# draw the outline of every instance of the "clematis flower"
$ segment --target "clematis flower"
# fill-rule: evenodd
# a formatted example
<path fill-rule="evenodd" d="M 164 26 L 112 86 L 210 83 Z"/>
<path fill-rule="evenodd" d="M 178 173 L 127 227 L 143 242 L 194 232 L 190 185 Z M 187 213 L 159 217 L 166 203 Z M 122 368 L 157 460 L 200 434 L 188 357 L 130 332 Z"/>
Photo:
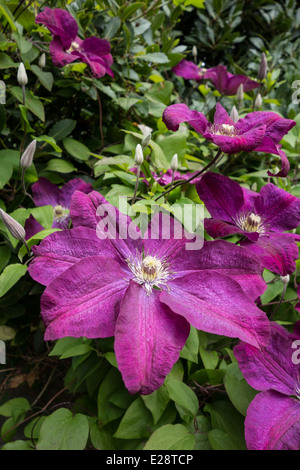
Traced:
<path fill-rule="evenodd" d="M 300 363 L 299 352 L 300 340 L 299 321 L 296 325 L 294 334 L 290 333 L 275 322 L 271 322 L 271 336 L 269 344 L 260 350 L 244 343 L 238 344 L 233 350 L 241 370 L 246 380 L 254 389 L 261 391 L 249 405 L 245 422 L 245 434 L 246 442 L 248 450 L 300 450 Z"/>
<path fill-rule="evenodd" d="M 112 77 L 114 76 L 110 66 L 114 62 L 110 52 L 111 47 L 109 41 L 95 37 L 90 37 L 82 40 L 77 36 L 78 30 L 78 26 L 76 21 L 71 14 L 64 10 L 60 9 L 53 9 L 45 7 L 43 11 L 36 16 L 36 23 L 42 23 L 52 34 L 53 38 L 50 44 L 50 52 L 54 65 L 58 67 L 62 67 L 76 60 L 86 63 L 91 68 L 92 72 L 95 77 L 101 77 L 108 73 Z"/>
<path fill-rule="evenodd" d="M 173 170 L 169 169 L 165 172 L 162 171 L 158 174 L 154 172 L 151 172 L 152 176 L 161 186 L 165 186 L 171 183 L 172 179 L 172 171 Z M 182 173 L 179 171 L 175 171 L 174 180 L 175 181 L 186 180 L 190 179 L 193 175 L 197 173 L 197 172 L 192 173 L 188 172 L 186 173 Z M 140 176 L 141 178 L 145 178 L 143 181 L 146 185 L 150 185 L 146 178 L 144 172 L 140 172 Z M 130 171 L 136 174 L 138 170 L 134 167 L 130 169 Z M 200 178 L 196 178 L 190 183 L 195 184 L 198 180 L 199 182 Z"/>
<path fill-rule="evenodd" d="M 45 340 L 54 340 L 65 336 L 93 338 L 115 336 L 114 346 L 118 365 L 126 386 L 131 393 L 148 394 L 159 388 L 179 356 L 189 334 L 190 323 L 196 328 L 222 335 L 240 338 L 256 347 L 266 344 L 269 336 L 269 323 L 264 313 L 256 307 L 254 301 L 266 287 L 261 277 L 261 267 L 258 259 L 245 249 L 224 241 L 206 242 L 201 250 L 186 250 L 186 243 L 191 243 L 178 222 L 160 214 L 155 215 L 143 236 L 131 220 L 112 206 L 97 192 L 93 191 L 87 195 L 77 191 L 73 194 L 70 211 L 74 228 L 70 230 L 55 232 L 42 241 L 40 245 L 32 248 L 35 256 L 29 267 L 30 275 L 37 281 L 47 286 L 41 300 L 41 313 L 46 327 Z M 129 236 L 124 237 L 124 228 L 128 228 Z M 114 227 L 110 227 L 109 222 L 114 222 Z"/>
<path fill-rule="evenodd" d="M 212 216 L 212 219 L 205 219 L 204 226 L 208 234 L 214 238 L 221 238 L 235 233 L 247 238 L 242 244 L 259 256 L 264 267 L 283 276 L 293 273 L 296 267 L 296 261 L 298 257 L 298 248 L 295 241 L 300 241 L 300 235 L 283 232 L 297 228 L 300 223 L 300 199 L 294 196 L 270 183 L 266 185 L 257 193 L 242 187 L 236 182 L 225 176 L 209 172 L 202 176 L 196 187 L 199 196 Z"/>
<path fill-rule="evenodd" d="M 54 212 L 52 228 L 57 228 L 64 229 L 68 228 L 70 220 L 70 208 L 71 198 L 75 190 L 79 190 L 85 193 L 91 192 L 93 188 L 91 184 L 85 182 L 79 178 L 72 179 L 60 188 L 45 178 L 40 178 L 37 182 L 32 185 L 32 189 L 33 199 L 36 206 L 52 205 Z M 30 238 L 45 228 L 31 215 L 25 222 L 26 239 Z"/>
<path fill-rule="evenodd" d="M 281 169 L 276 175 L 268 171 L 269 176 L 287 176 L 290 167 L 289 162 L 279 143 L 287 132 L 296 124 L 295 121 L 282 118 L 277 114 L 273 112 L 252 112 L 235 122 L 230 117 L 224 108 L 217 102 L 214 118 L 214 124 L 209 123 L 205 116 L 202 113 L 195 110 L 191 110 L 184 104 L 176 104 L 168 106 L 164 111 L 163 116 L 163 120 L 169 130 L 177 131 L 180 123 L 186 122 L 207 139 L 219 147 L 222 152 L 229 155 L 237 153 L 241 151 L 255 151 L 275 154 L 280 156 L 281 160 Z"/>
<path fill-rule="evenodd" d="M 229 95 L 227 96 L 235 95 L 240 85 L 243 84 L 243 88 L 244 92 L 250 91 L 260 86 L 261 85 L 257 82 L 244 75 L 234 75 L 228 72 L 226 66 L 222 65 L 217 66 L 206 70 L 206 71 L 203 77 L 205 79 L 209 79 L 214 85 L 221 95 Z"/>
<path fill-rule="evenodd" d="M 206 70 L 198 66 L 194 63 L 190 61 L 185 60 L 181 60 L 176 66 L 171 69 L 177 76 L 180 76 L 186 79 L 190 79 L 199 82 L 201 81 L 203 77 Z"/>

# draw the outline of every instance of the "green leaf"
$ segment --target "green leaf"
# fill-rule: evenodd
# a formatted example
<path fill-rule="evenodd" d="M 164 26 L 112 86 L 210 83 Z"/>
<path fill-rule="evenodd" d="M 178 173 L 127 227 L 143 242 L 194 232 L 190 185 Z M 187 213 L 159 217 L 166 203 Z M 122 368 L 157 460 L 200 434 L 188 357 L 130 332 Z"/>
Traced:
<path fill-rule="evenodd" d="M 195 328 L 191 326 L 190 333 L 188 338 L 183 348 L 180 352 L 180 357 L 192 361 L 198 363 L 199 340 L 198 332 Z"/>
<path fill-rule="evenodd" d="M 193 450 L 195 443 L 195 438 L 193 434 L 184 426 L 180 424 L 168 424 L 161 427 L 153 433 L 147 442 L 143 450 Z"/>
<path fill-rule="evenodd" d="M 6 245 L 2 245 L 4 246 L 0 246 L 0 272 L 2 272 L 2 271 L 8 263 L 10 259 L 11 255 L 11 252 L 8 246 Z"/>
<path fill-rule="evenodd" d="M 236 437 L 229 433 L 227 433 L 219 429 L 214 429 L 210 431 L 209 431 L 208 435 L 209 441 L 214 451 L 215 450 L 245 450 L 245 445 L 241 444 L 240 440 Z"/>
<path fill-rule="evenodd" d="M 215 369 L 217 366 L 219 361 L 219 357 L 217 352 L 206 349 L 202 346 L 200 344 L 199 350 L 201 358 L 206 369 Z"/>
<path fill-rule="evenodd" d="M 120 390 L 120 388 L 124 388 L 124 384 L 120 374 L 118 370 L 113 367 L 108 373 L 99 388 L 97 401 L 98 405 L 98 417 L 101 424 L 104 425 L 120 417 L 124 412 L 122 409 L 109 402 L 110 397 L 116 392 Z"/>
<path fill-rule="evenodd" d="M 26 441 L 20 440 L 14 440 L 16 441 L 6 443 L 5 445 L 1 447 L 1 450 L 25 450 L 33 450 L 31 441 L 30 440 Z"/>
<path fill-rule="evenodd" d="M 56 142 L 62 140 L 66 137 L 73 131 L 76 126 L 77 122 L 75 120 L 69 119 L 63 119 L 63 120 L 56 122 L 56 123 L 51 129 L 49 133 L 50 136 L 54 138 Z"/>
<path fill-rule="evenodd" d="M 38 137 L 34 136 L 35 140 L 36 140 L 39 142 L 45 142 L 51 146 L 55 151 L 61 153 L 62 151 L 62 149 L 57 145 L 55 140 L 53 137 L 46 135 L 42 135 Z"/>
<path fill-rule="evenodd" d="M 13 165 L 5 159 L 0 159 L 0 188 L 2 189 L 9 181 L 12 176 L 13 172 Z"/>
<path fill-rule="evenodd" d="M 72 163 L 68 161 L 60 159 L 52 159 L 47 162 L 47 167 L 45 168 L 49 171 L 54 171 L 60 173 L 69 173 L 75 171 L 76 171 L 76 169 Z"/>
<path fill-rule="evenodd" d="M 117 98 L 115 101 L 120 107 L 126 111 L 127 111 L 134 105 L 139 102 L 141 102 L 141 99 L 136 98 L 124 97 L 120 97 L 122 98 Z"/>
<path fill-rule="evenodd" d="M 170 398 L 177 404 L 185 409 L 192 416 L 196 416 L 198 411 L 199 405 L 197 397 L 190 387 L 184 383 L 179 380 L 175 379 L 168 378 L 165 382 Z"/>
<path fill-rule="evenodd" d="M 74 139 L 67 137 L 63 139 L 63 144 L 66 150 L 70 155 L 79 160 L 86 161 L 89 159 L 90 154 L 90 150 L 85 145 L 78 141 Z"/>
<path fill-rule="evenodd" d="M 167 55 L 161 52 L 157 52 L 153 53 L 149 53 L 141 55 L 136 55 L 135 58 L 139 60 L 142 60 L 147 62 L 151 62 L 159 64 L 164 64 L 169 62 Z"/>
<path fill-rule="evenodd" d="M 9 291 L 11 287 L 12 287 L 18 282 L 20 278 L 24 276 L 27 270 L 27 266 L 26 265 L 18 264 L 11 264 L 4 269 L 0 276 L 0 297 L 1 297 Z"/>
<path fill-rule="evenodd" d="M 247 383 L 242 374 L 237 363 L 231 363 L 226 369 L 224 379 L 224 383 L 226 391 L 232 403 L 239 412 L 246 417 L 247 409 L 250 403 L 254 398 L 258 392 L 256 391 Z"/>
<path fill-rule="evenodd" d="M 8 401 L 1 406 L 0 407 L 0 415 L 3 416 L 8 417 L 12 417 L 16 420 L 18 416 L 27 411 L 30 410 L 30 405 L 27 399 L 20 397 L 22 398 L 15 398 Z"/>
<path fill-rule="evenodd" d="M 10 56 L 9 56 L 5 53 L 0 53 L 0 69 L 5 69 L 15 67 L 13 68 L 17 68 L 18 66 L 18 64 L 13 61 Z"/>
<path fill-rule="evenodd" d="M 33 217 L 46 229 L 52 229 L 54 211 L 53 210 L 53 206 L 49 205 L 46 206 L 37 207 L 33 208 L 30 208 L 30 211 Z"/>
<path fill-rule="evenodd" d="M 107 23 L 105 31 L 105 39 L 110 40 L 114 37 L 118 30 L 121 25 L 121 20 L 118 16 L 114 16 L 116 17 L 111 18 L 109 22 Z"/>
<path fill-rule="evenodd" d="M 45 120 L 45 114 L 44 107 L 42 103 L 38 98 L 33 95 L 33 93 L 26 89 L 25 92 L 25 106 L 36 116 L 42 121 L 44 122 Z M 12 87 L 10 91 L 16 98 L 19 102 L 23 104 L 23 98 L 22 89 L 18 87 Z"/>
<path fill-rule="evenodd" d="M 53 76 L 51 72 L 46 72 L 36 65 L 31 65 L 31 69 L 32 71 L 37 77 L 42 85 L 49 91 L 51 91 L 53 86 Z"/>
<path fill-rule="evenodd" d="M 71 357 L 72 355 L 71 353 L 69 356 L 69 352 L 77 349 L 79 351 L 82 346 L 88 346 L 88 349 L 87 349 L 78 355 L 83 354 L 91 349 L 88 344 L 84 343 L 83 338 L 64 337 L 58 340 L 52 350 L 49 354 L 49 356 L 61 356 L 65 355 L 65 357 Z M 78 354 L 72 354 L 75 356 Z"/>
<path fill-rule="evenodd" d="M 11 12 L 5 3 L 4 0 L 0 0 L 0 11 L 2 11 L 11 28 L 11 29 L 15 31 L 17 29 L 15 24 L 13 16 Z"/>
<path fill-rule="evenodd" d="M 125 439 L 146 438 L 150 436 L 153 425 L 153 421 L 152 416 L 150 412 L 146 407 L 141 397 L 139 397 L 130 405 L 121 421 L 119 426 L 117 430 L 114 435 L 115 438 Z"/>
<path fill-rule="evenodd" d="M 61 407 L 49 416 L 45 418 L 40 430 L 40 436 L 36 448 L 39 450 L 81 450 L 85 449 L 89 433 L 89 425 L 87 417 L 82 414 L 77 414 L 73 415 L 71 411 Z"/>
<path fill-rule="evenodd" d="M 164 385 L 150 394 L 141 396 L 146 406 L 150 411 L 152 415 L 155 425 L 158 422 L 166 408 L 167 404 L 169 403 L 170 399 L 168 392 Z"/>

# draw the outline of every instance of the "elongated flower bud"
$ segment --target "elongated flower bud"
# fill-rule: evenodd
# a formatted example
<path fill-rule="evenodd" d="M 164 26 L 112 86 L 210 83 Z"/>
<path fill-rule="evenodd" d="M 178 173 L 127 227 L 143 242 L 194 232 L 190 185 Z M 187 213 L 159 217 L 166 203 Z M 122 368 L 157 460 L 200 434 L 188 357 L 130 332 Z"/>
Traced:
<path fill-rule="evenodd" d="M 240 84 L 240 86 L 238 88 L 236 96 L 238 101 L 240 102 L 243 101 L 244 95 L 243 84 Z"/>
<path fill-rule="evenodd" d="M 239 115 L 237 110 L 235 106 L 234 105 L 231 111 L 230 116 L 230 117 L 235 124 L 239 119 Z"/>
<path fill-rule="evenodd" d="M 26 72 L 25 67 L 23 63 L 24 62 L 21 62 L 18 69 L 17 78 L 19 85 L 24 86 L 28 83 L 28 78 Z"/>
<path fill-rule="evenodd" d="M 27 147 L 21 157 L 20 163 L 22 167 L 22 168 L 26 169 L 31 166 L 35 152 L 36 148 L 36 140 L 33 140 Z"/>
<path fill-rule="evenodd" d="M 0 208 L 0 216 L 2 221 L 6 227 L 13 237 L 24 242 L 26 234 L 26 233 L 24 229 L 21 224 L 14 219 L 4 211 Z"/>
<path fill-rule="evenodd" d="M 290 280 L 290 276 L 288 275 L 284 276 L 280 276 L 280 279 L 283 284 L 288 284 Z"/>
<path fill-rule="evenodd" d="M 196 45 L 194 45 L 192 49 L 192 53 L 195 59 L 196 60 L 198 53 Z"/>
<path fill-rule="evenodd" d="M 151 133 L 150 133 L 146 135 L 143 139 L 141 144 L 142 148 L 143 149 L 147 147 L 148 146 L 151 139 Z"/>
<path fill-rule="evenodd" d="M 46 56 L 44 52 L 40 57 L 39 60 L 39 64 L 40 68 L 44 68 L 46 64 Z"/>
<path fill-rule="evenodd" d="M 267 72 L 267 61 L 265 53 L 262 53 L 261 61 L 260 66 L 258 73 L 258 78 L 260 81 L 266 78 Z"/>
<path fill-rule="evenodd" d="M 171 171 L 176 171 L 178 168 L 178 155 L 176 154 L 175 153 L 172 159 L 170 167 L 173 170 Z"/>
<path fill-rule="evenodd" d="M 138 144 L 136 148 L 135 155 L 135 162 L 137 166 L 143 165 L 142 164 L 144 160 L 143 152 L 142 148 L 140 144 Z"/>
<path fill-rule="evenodd" d="M 260 93 L 259 92 L 255 100 L 254 104 L 254 108 L 258 109 L 261 108 L 262 104 L 262 98 Z"/>

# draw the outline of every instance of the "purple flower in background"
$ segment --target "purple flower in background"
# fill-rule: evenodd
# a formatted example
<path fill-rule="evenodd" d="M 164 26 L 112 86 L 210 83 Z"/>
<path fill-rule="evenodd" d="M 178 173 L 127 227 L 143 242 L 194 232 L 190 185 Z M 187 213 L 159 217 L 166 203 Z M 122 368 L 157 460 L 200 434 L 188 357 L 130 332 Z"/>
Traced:
<path fill-rule="evenodd" d="M 131 393 L 148 394 L 159 388 L 179 356 L 189 334 L 191 324 L 196 328 L 216 334 L 239 338 L 257 347 L 267 344 L 269 336 L 269 322 L 265 314 L 255 306 L 254 300 L 264 291 L 266 286 L 261 277 L 261 266 L 259 260 L 248 250 L 224 241 L 205 242 L 201 250 L 188 250 L 186 244 L 191 243 L 180 224 L 169 217 L 159 214 L 154 216 L 143 237 L 130 218 L 122 214 L 95 191 L 86 195 L 76 190 L 72 198 L 70 213 L 74 229 L 54 233 L 43 240 L 40 245 L 32 248 L 35 256 L 29 267 L 30 275 L 39 282 L 47 286 L 41 300 L 41 313 L 46 326 L 45 340 L 54 340 L 65 336 L 93 338 L 115 336 L 114 346 L 118 365 L 126 386 Z M 130 233 L 127 238 L 123 235 L 126 227 Z"/>
<path fill-rule="evenodd" d="M 68 228 L 70 220 L 70 208 L 71 198 L 75 190 L 78 190 L 87 193 L 91 192 L 93 188 L 91 184 L 85 182 L 79 178 L 72 179 L 60 188 L 45 178 L 40 178 L 37 182 L 32 185 L 32 189 L 33 199 L 36 206 L 52 205 L 54 211 L 52 228 L 57 228 L 64 229 Z M 32 215 L 25 222 L 26 239 L 30 238 L 37 233 L 45 229 Z"/>
<path fill-rule="evenodd" d="M 300 223 L 300 199 L 294 196 L 270 183 L 266 185 L 257 193 L 242 187 L 236 182 L 223 175 L 208 172 L 201 178 L 196 187 L 199 196 L 212 216 L 212 219 L 205 219 L 205 229 L 209 235 L 215 238 L 223 237 L 237 233 L 247 238 L 241 244 L 248 248 L 260 258 L 264 267 L 283 276 L 290 274 L 295 270 L 298 257 L 298 248 L 295 241 L 300 241 L 300 235 L 283 232 L 297 228 Z"/>
<path fill-rule="evenodd" d="M 268 170 L 269 176 L 287 176 L 290 167 L 289 162 L 279 143 L 284 136 L 292 127 L 296 125 L 295 121 L 282 118 L 277 114 L 273 112 L 253 112 L 240 119 L 235 124 L 221 104 L 217 103 L 214 118 L 214 123 L 211 125 L 202 113 L 195 110 L 191 110 L 184 104 L 176 104 L 168 106 L 164 111 L 163 116 L 163 120 L 169 130 L 177 131 L 180 123 L 186 122 L 207 139 L 219 147 L 222 152 L 229 155 L 237 153 L 241 151 L 255 151 L 275 154 L 280 156 L 281 160 L 281 170 L 275 175 Z"/>
<path fill-rule="evenodd" d="M 53 63 L 58 67 L 62 67 L 76 60 L 86 63 L 91 68 L 92 72 L 95 77 L 101 77 L 108 73 L 112 77 L 114 76 L 110 66 L 114 62 L 110 52 L 111 47 L 109 41 L 95 37 L 90 37 L 82 40 L 77 36 L 78 30 L 78 26 L 76 21 L 71 14 L 64 10 L 60 9 L 52 9 L 45 7 L 43 11 L 36 16 L 36 23 L 42 23 L 52 33 L 53 39 L 50 44 L 50 51 Z"/>
<path fill-rule="evenodd" d="M 228 72 L 226 66 L 222 65 L 217 66 L 206 70 L 206 71 L 203 77 L 205 79 L 209 79 L 214 85 L 221 95 L 235 95 L 240 85 L 243 84 L 243 91 L 247 92 L 259 87 L 260 84 L 257 82 L 244 75 L 234 75 Z"/>
<path fill-rule="evenodd" d="M 300 340 L 299 321 L 296 325 L 294 334 L 290 333 L 275 322 L 271 322 L 271 338 L 269 344 L 260 350 L 248 344 L 242 343 L 234 347 L 234 353 L 238 361 L 239 366 L 246 380 L 254 389 L 261 391 L 249 405 L 245 422 L 245 435 L 248 450 L 300 450 Z"/>
<path fill-rule="evenodd" d="M 180 61 L 176 66 L 171 69 L 177 76 L 180 76 L 186 79 L 190 79 L 199 82 L 201 81 L 204 75 L 205 70 L 198 66 L 194 63 L 190 61 L 184 60 Z"/>
<path fill-rule="evenodd" d="M 158 174 L 152 171 L 152 176 L 161 186 L 165 186 L 171 183 L 172 181 L 172 176 L 173 170 L 169 169 L 165 172 L 162 171 Z M 197 173 L 197 172 L 192 173 L 186 172 L 188 173 L 182 173 L 179 171 L 175 171 L 174 180 L 174 181 L 187 180 Z M 150 185 L 146 178 L 144 173 L 140 171 L 140 177 L 145 179 L 143 181 L 146 185 Z M 130 169 L 130 171 L 136 174 L 137 173 L 137 169 L 138 168 L 134 167 Z M 195 184 L 196 182 L 200 180 L 200 178 L 194 178 L 196 179 L 192 180 L 191 184 Z"/>

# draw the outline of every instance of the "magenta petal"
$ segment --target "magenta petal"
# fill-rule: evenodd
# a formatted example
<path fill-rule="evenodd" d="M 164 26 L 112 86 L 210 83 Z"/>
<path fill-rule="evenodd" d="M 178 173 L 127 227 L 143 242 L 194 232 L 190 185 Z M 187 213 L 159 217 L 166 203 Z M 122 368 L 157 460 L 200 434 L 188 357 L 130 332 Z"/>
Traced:
<path fill-rule="evenodd" d="M 69 208 L 71 203 L 71 199 L 75 191 L 80 191 L 87 194 L 93 190 L 93 188 L 91 184 L 86 182 L 79 178 L 75 178 L 69 181 L 60 188 L 59 200 L 59 204 L 63 206 L 64 207 Z"/>
<path fill-rule="evenodd" d="M 59 197 L 60 191 L 57 185 L 54 184 L 45 178 L 41 177 L 37 182 L 33 184 L 31 189 L 32 191 L 34 201 L 36 206 L 40 206 L 49 205 L 55 206 L 59 204 Z"/>
<path fill-rule="evenodd" d="M 95 55 L 104 56 L 110 53 L 111 47 L 110 43 L 108 40 L 97 38 L 99 37 L 91 37 L 84 39 L 81 44 L 81 49 L 86 53 L 91 53 Z"/>
<path fill-rule="evenodd" d="M 61 40 L 57 35 L 56 37 L 54 37 L 50 44 L 49 48 L 53 64 L 57 67 L 62 67 L 78 59 L 77 58 L 77 57 L 71 53 L 67 53 L 65 48 Z"/>
<path fill-rule="evenodd" d="M 248 450 L 300 450 L 300 401 L 293 398 L 284 396 L 277 392 L 271 391 L 259 393 L 250 404 L 248 408 L 245 423 L 245 436 Z"/>
<path fill-rule="evenodd" d="M 211 237 L 216 238 L 222 238 L 233 234 L 238 233 L 242 235 L 248 235 L 247 233 L 235 225 L 216 219 L 204 219 L 204 226 L 206 231 Z M 258 238 L 258 234 L 256 234 L 256 238 Z"/>
<path fill-rule="evenodd" d="M 232 137 L 223 135 L 217 135 L 210 132 L 210 134 L 204 134 L 205 137 L 215 143 L 224 153 L 229 155 L 243 151 L 251 151 L 257 148 L 264 138 L 266 126 L 262 125 L 253 128 L 242 134 L 238 134 Z"/>
<path fill-rule="evenodd" d="M 199 112 L 194 110 L 190 110 L 185 104 L 176 104 L 168 106 L 164 111 L 163 114 L 163 121 L 169 129 L 173 131 L 177 131 L 180 123 L 185 122 L 189 124 L 198 132 L 202 134 L 204 133 L 207 126 L 208 121 L 203 114 Z"/>
<path fill-rule="evenodd" d="M 259 257 L 264 267 L 282 276 L 293 273 L 296 268 L 296 261 L 298 258 L 298 248 L 293 238 L 289 236 L 291 234 L 267 233 L 262 235 L 258 238 L 257 242 L 253 243 L 249 241 L 244 241 L 240 244 L 246 247 Z"/>
<path fill-rule="evenodd" d="M 214 124 L 217 125 L 224 125 L 222 124 L 230 125 L 234 126 L 235 124 L 230 117 L 227 112 L 219 103 L 216 104 L 216 109 L 214 117 Z"/>
<path fill-rule="evenodd" d="M 112 71 L 104 59 L 104 57 L 101 57 L 97 55 L 90 53 L 85 53 L 78 51 L 74 51 L 72 54 L 77 57 L 80 61 L 88 64 L 94 76 L 98 78 L 104 76 L 106 73 L 113 77 L 114 77 L 114 75 Z"/>
<path fill-rule="evenodd" d="M 241 343 L 234 347 L 234 354 L 238 361 L 241 370 L 248 383 L 255 389 L 261 391 L 274 390 L 286 395 L 295 395 L 295 386 L 297 385 L 299 370 L 292 361 L 292 342 L 298 337 L 289 333 L 286 329 L 274 322 L 271 322 L 271 336 L 267 347 L 260 350 L 248 344 Z"/>
<path fill-rule="evenodd" d="M 45 229 L 44 228 L 31 214 L 27 220 L 26 220 L 24 228 L 26 233 L 26 237 L 24 238 L 27 240 L 34 236 L 36 234 Z"/>
<path fill-rule="evenodd" d="M 62 273 L 82 259 L 96 255 L 105 256 L 117 259 L 115 250 L 108 240 L 100 240 L 96 235 L 96 231 L 81 227 L 54 233 L 45 238 L 38 246 L 33 246 L 32 250 L 35 256 L 29 265 L 28 271 L 32 278 L 43 285 L 49 285 L 50 282 Z"/>
<path fill-rule="evenodd" d="M 122 374 L 125 384 L 130 393 L 149 394 L 161 386 L 166 376 L 179 357 L 179 352 L 183 347 L 189 334 L 189 324 L 181 317 L 176 315 L 165 305 L 159 301 L 159 292 L 154 290 L 148 297 L 143 287 L 132 281 L 123 298 L 120 309 L 120 313 L 117 320 L 115 332 L 115 351 L 119 369 Z"/>
<path fill-rule="evenodd" d="M 41 314 L 46 325 L 45 340 L 52 340 L 68 336 L 75 337 L 102 338 L 114 335 L 115 324 L 119 311 L 119 306 L 121 299 L 128 284 L 124 278 L 124 272 L 117 261 L 111 258 L 95 256 L 81 260 L 52 281 L 45 290 L 41 299 Z"/>
<path fill-rule="evenodd" d="M 201 67 L 199 67 L 194 63 L 190 61 L 184 60 L 180 61 L 175 67 L 172 68 L 172 71 L 178 76 L 180 76 L 186 79 L 188 79 L 195 80 L 199 82 L 201 81 L 203 77 L 203 73 L 201 71 Z"/>
<path fill-rule="evenodd" d="M 214 272 L 199 273 L 195 272 L 172 280 L 169 284 L 171 289 L 171 293 L 163 291 L 160 296 L 160 300 L 165 303 L 176 313 L 182 316 L 197 329 L 216 334 L 231 337 L 237 337 L 248 343 L 258 347 L 265 345 L 269 339 L 270 333 L 269 322 L 265 313 L 258 309 L 253 302 L 248 299 L 241 287 L 238 283 L 227 276 Z"/>
<path fill-rule="evenodd" d="M 71 42 L 77 37 L 78 26 L 76 21 L 71 14 L 64 10 L 58 8 L 56 9 L 52 9 L 45 7 L 43 11 L 37 15 L 35 19 L 36 23 L 42 23 L 50 31 L 53 36 L 57 36 L 60 38 L 65 49 L 67 49 L 71 46 Z"/>

